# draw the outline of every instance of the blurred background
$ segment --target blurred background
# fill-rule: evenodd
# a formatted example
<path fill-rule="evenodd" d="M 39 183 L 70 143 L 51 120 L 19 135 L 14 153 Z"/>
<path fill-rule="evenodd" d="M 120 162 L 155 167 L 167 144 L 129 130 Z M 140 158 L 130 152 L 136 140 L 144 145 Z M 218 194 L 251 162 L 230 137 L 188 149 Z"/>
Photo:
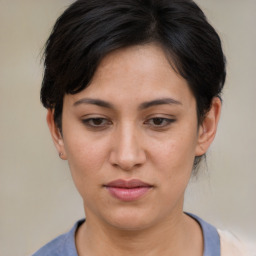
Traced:
<path fill-rule="evenodd" d="M 43 46 L 56 19 L 72 1 L 68 0 L 0 0 L 0 142 L 0 256 L 29 255 L 51 239 L 71 228 L 75 221 L 84 216 L 82 202 L 74 187 L 66 162 L 60 160 L 51 140 L 45 120 L 46 111 L 40 104 L 39 95 L 42 72 L 41 55 Z M 186 194 L 185 210 L 196 214 L 220 228 L 229 230 L 246 242 L 251 248 L 256 245 L 256 99 L 256 49 L 256 0 L 196 0 L 221 37 L 228 62 L 227 71 L 227 81 L 223 96 L 224 101 L 221 121 L 216 139 L 208 153 L 207 160 L 197 178 L 192 179 Z"/>

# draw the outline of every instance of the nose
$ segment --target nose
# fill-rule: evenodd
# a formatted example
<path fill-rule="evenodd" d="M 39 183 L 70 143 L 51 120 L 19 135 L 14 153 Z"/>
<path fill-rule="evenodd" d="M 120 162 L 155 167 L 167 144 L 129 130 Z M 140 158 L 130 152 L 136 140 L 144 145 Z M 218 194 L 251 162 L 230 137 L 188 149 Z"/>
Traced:
<path fill-rule="evenodd" d="M 142 146 L 142 139 L 135 127 L 131 125 L 124 125 L 119 128 L 113 136 L 113 147 L 110 154 L 110 163 L 114 166 L 126 171 L 132 170 L 141 166 L 145 163 L 146 159 L 146 153 Z"/>

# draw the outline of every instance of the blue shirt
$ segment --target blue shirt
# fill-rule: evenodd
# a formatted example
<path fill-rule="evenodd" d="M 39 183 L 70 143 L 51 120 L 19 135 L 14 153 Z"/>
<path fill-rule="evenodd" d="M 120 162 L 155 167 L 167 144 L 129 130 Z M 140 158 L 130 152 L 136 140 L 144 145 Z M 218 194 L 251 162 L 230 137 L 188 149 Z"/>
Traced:
<path fill-rule="evenodd" d="M 44 246 L 38 251 L 31 256 L 78 256 L 75 244 L 75 235 L 77 228 L 86 220 L 79 220 L 73 227 L 70 231 L 56 238 Z M 192 214 L 188 213 L 187 214 L 196 220 L 200 225 L 203 232 L 204 244 L 204 252 L 203 256 L 220 256 L 220 239 L 216 228 L 206 222 L 200 218 Z"/>

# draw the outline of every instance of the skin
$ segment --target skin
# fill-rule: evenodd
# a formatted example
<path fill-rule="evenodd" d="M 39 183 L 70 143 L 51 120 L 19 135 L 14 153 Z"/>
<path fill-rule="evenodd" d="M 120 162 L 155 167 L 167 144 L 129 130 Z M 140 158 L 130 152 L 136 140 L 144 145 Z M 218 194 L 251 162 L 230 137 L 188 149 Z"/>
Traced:
<path fill-rule="evenodd" d="M 53 120 L 53 110 L 48 109 L 47 120 L 57 151 L 62 153 L 61 158 L 68 161 L 74 182 L 83 200 L 86 217 L 86 222 L 78 230 L 76 236 L 76 244 L 79 255 L 177 255 L 203 255 L 203 239 L 201 230 L 197 222 L 183 213 L 184 192 L 190 179 L 194 158 L 205 153 L 213 140 L 215 135 L 220 114 L 221 104 L 218 98 L 213 99 L 211 108 L 201 125 L 198 125 L 196 110 L 196 101 L 186 81 L 171 68 L 170 64 L 161 48 L 153 43 L 147 45 L 130 47 L 112 52 L 103 59 L 98 68 L 89 87 L 74 95 L 65 95 L 63 104 L 62 125 L 62 135 Z M 153 186 L 147 193 L 137 200 L 129 202 L 124 202 L 112 196 L 104 185 L 116 179 L 122 179 L 127 180 L 138 179 Z"/>

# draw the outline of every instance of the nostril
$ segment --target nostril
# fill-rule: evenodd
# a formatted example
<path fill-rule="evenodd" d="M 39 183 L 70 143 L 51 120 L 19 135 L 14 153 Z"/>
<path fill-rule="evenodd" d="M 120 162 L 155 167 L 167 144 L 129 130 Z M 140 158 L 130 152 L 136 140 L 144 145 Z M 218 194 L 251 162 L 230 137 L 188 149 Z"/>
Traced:
<path fill-rule="evenodd" d="M 143 164 L 143 163 L 138 161 L 140 160 L 136 158 L 130 159 L 121 159 L 115 158 L 117 159 L 112 159 L 111 164 L 116 168 L 117 168 L 127 171 L 133 170 L 133 169 L 141 167 Z"/>

